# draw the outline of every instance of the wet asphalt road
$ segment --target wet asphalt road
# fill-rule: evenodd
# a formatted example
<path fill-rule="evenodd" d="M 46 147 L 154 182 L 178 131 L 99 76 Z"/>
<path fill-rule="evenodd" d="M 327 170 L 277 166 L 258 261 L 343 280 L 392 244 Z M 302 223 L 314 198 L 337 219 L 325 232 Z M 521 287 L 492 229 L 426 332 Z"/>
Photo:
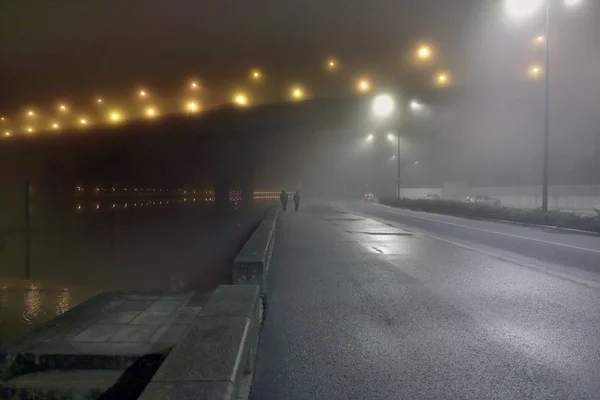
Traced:
<path fill-rule="evenodd" d="M 600 399 L 600 280 L 594 270 L 600 239 L 592 236 L 569 235 L 564 238 L 549 240 L 545 231 L 505 224 L 477 225 L 474 233 L 455 225 L 471 225 L 463 220 L 425 221 L 430 215 L 417 215 L 422 219 L 386 212 L 382 206 L 353 202 L 337 203 L 342 211 L 322 202 L 311 202 L 299 213 L 288 212 L 281 217 L 271 268 L 265 324 L 262 331 L 251 399 Z M 534 252 L 527 246 L 545 246 Z M 558 262 L 546 263 L 549 258 Z"/>

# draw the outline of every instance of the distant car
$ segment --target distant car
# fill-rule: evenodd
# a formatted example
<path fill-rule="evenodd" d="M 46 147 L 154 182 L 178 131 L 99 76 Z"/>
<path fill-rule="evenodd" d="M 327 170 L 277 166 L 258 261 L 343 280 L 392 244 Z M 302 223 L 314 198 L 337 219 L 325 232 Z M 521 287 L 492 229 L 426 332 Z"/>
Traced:
<path fill-rule="evenodd" d="M 367 202 L 369 201 L 374 202 L 375 200 L 375 198 L 373 194 L 371 193 L 366 193 L 364 196 L 364 201 Z"/>
<path fill-rule="evenodd" d="M 420 199 L 425 200 L 439 200 L 442 198 L 439 195 L 435 194 L 427 194 Z"/>
<path fill-rule="evenodd" d="M 478 195 L 474 196 L 469 196 L 466 198 L 466 202 L 472 204 L 479 204 L 492 206 L 497 207 L 501 206 L 501 202 L 499 200 L 488 197 L 490 196 L 481 195 Z"/>

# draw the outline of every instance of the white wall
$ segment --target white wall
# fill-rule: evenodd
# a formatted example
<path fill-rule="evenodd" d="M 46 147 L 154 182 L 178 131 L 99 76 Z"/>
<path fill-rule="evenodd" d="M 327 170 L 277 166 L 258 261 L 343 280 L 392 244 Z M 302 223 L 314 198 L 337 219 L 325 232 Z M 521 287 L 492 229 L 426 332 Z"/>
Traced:
<path fill-rule="evenodd" d="M 541 197 L 542 189 L 541 185 L 535 186 L 489 187 L 470 187 L 463 183 L 457 182 L 445 183 L 444 188 L 405 188 L 401 190 L 401 196 L 408 198 L 420 198 L 430 193 L 439 195 L 445 199 L 461 201 L 470 195 L 485 195 L 500 200 L 503 205 L 524 208 L 536 208 L 541 207 L 542 201 Z M 574 211 L 596 215 L 593 208 L 600 208 L 600 185 L 550 185 L 549 190 L 549 209 L 562 209 L 566 211 Z"/>

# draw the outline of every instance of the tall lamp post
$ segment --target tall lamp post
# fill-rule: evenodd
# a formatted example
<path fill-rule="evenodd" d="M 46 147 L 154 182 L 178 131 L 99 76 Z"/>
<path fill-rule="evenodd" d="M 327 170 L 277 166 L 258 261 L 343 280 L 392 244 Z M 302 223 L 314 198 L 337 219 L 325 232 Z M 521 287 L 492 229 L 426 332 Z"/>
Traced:
<path fill-rule="evenodd" d="M 380 94 L 373 99 L 372 106 L 372 111 L 375 116 L 380 119 L 386 119 L 392 115 L 396 107 L 393 97 L 387 94 Z M 400 199 L 400 184 L 401 186 L 400 177 L 400 133 L 398 130 L 397 135 L 397 199 Z"/>
<path fill-rule="evenodd" d="M 551 10 L 552 0 L 504 0 L 507 13 L 514 19 L 519 20 L 529 17 L 537 12 L 543 6 L 545 6 L 545 69 L 544 73 L 545 77 L 545 103 L 544 126 L 544 149 L 542 187 L 542 208 L 544 212 L 548 211 L 549 159 L 549 129 L 550 125 L 549 116 L 549 105 L 550 95 L 549 91 L 550 83 L 550 37 Z M 582 0 L 563 0 L 566 6 L 574 6 L 579 4 Z"/>

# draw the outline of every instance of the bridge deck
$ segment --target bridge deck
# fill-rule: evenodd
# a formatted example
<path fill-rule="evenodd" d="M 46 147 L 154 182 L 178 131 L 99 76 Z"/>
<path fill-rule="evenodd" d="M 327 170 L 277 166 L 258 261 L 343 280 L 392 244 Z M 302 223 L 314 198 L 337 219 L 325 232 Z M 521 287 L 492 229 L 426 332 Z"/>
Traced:
<path fill-rule="evenodd" d="M 597 313 L 585 298 L 598 298 L 597 292 L 557 278 L 432 238 L 417 232 L 409 232 L 366 218 L 342 212 L 324 203 L 307 204 L 299 213 L 289 211 L 281 215 L 269 277 L 265 325 L 261 334 L 251 399 L 386 399 L 457 398 L 468 399 L 569 398 L 594 398 L 599 388 L 592 371 L 597 370 L 599 360 L 594 360 L 594 318 L 579 321 L 574 329 L 572 307 L 579 307 L 578 315 Z M 549 306 L 555 303 L 568 303 L 564 307 Z"/>

